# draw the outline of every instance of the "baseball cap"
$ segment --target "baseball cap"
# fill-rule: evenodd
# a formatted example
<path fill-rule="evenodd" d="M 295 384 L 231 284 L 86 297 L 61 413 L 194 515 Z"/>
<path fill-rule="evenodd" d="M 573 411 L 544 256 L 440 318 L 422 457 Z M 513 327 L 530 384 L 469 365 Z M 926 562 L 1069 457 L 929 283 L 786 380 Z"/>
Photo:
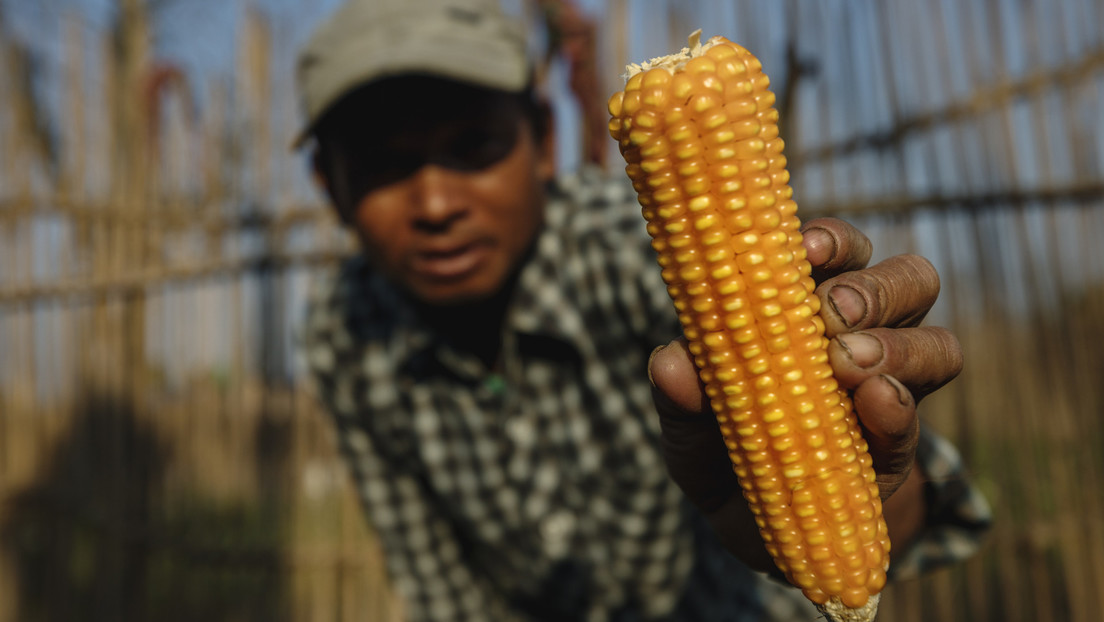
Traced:
<path fill-rule="evenodd" d="M 516 92 L 525 88 L 531 78 L 525 31 L 521 23 L 504 13 L 498 0 L 348 0 L 315 31 L 299 54 L 296 70 L 296 81 L 306 123 L 292 146 L 301 146 L 318 122 L 331 107 L 352 90 L 379 79 L 407 74 L 419 74 L 445 78 L 493 89 Z"/>

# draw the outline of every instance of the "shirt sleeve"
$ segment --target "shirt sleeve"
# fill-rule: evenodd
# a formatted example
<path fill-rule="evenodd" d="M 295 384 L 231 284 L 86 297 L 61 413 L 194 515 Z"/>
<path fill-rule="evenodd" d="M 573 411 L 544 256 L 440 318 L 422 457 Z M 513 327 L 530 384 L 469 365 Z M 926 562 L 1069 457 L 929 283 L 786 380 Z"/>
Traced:
<path fill-rule="evenodd" d="M 991 509 L 986 499 L 970 480 L 965 466 L 956 448 L 948 441 L 927 428 L 922 426 L 917 455 L 917 466 L 922 469 L 926 477 L 924 493 L 927 510 L 925 527 L 917 539 L 890 567 L 890 579 L 914 578 L 928 571 L 960 562 L 970 557 L 979 549 L 992 521 Z"/>

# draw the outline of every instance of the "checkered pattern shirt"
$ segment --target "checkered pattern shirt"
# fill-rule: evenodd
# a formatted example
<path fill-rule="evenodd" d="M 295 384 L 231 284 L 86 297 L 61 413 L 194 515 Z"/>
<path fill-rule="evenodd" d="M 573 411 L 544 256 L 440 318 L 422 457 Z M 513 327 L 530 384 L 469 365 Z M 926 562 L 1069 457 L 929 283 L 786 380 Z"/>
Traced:
<path fill-rule="evenodd" d="M 710 621 L 816 619 L 799 592 L 753 573 L 723 551 L 668 477 L 658 445 L 659 428 L 644 367 L 650 350 L 677 335 L 677 324 L 629 186 L 588 173 L 561 182 L 550 194 L 545 228 L 520 276 L 505 322 L 500 373 L 420 325 L 415 311 L 359 258 L 350 259 L 312 297 L 304 333 L 305 352 L 321 395 L 333 417 L 368 518 L 381 537 L 392 583 L 405 599 L 410 620 L 681 620 Z M 975 525 L 966 525 L 925 542 L 923 558 L 944 562 L 959 559 L 976 548 Z"/>

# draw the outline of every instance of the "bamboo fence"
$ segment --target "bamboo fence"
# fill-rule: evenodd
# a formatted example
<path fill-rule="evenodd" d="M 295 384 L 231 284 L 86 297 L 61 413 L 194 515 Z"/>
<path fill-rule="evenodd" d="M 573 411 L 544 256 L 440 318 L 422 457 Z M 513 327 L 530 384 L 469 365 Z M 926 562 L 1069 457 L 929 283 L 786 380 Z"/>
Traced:
<path fill-rule="evenodd" d="M 401 607 L 388 588 L 377 545 L 357 504 L 326 420 L 297 359 L 294 335 L 310 281 L 352 246 L 316 196 L 295 185 L 304 163 L 286 152 L 296 117 L 279 53 L 288 34 L 260 10 L 249 10 L 238 35 L 237 55 L 214 80 L 161 63 L 150 43 L 150 16 L 140 0 L 119 0 L 118 17 L 105 33 L 65 23 L 55 107 L 36 98 L 27 42 L 0 31 L 0 620 L 402 620 Z M 903 622 L 970 620 L 1092 622 L 1104 607 L 1104 351 L 1104 46 L 1104 1 L 980 0 L 726 3 L 611 0 L 585 3 L 582 54 L 569 60 L 601 77 L 572 92 L 550 88 L 562 117 L 582 119 L 561 129 L 565 163 L 604 158 L 591 129 L 625 62 L 665 53 L 698 26 L 740 42 L 761 57 L 779 95 L 795 188 L 804 213 L 844 216 L 869 233 L 879 257 L 913 251 L 932 259 L 943 277 L 943 292 L 928 321 L 954 329 L 968 356 L 963 376 L 921 404 L 923 417 L 958 445 L 998 519 L 980 554 L 963 565 L 888 587 L 881 619 Z"/>

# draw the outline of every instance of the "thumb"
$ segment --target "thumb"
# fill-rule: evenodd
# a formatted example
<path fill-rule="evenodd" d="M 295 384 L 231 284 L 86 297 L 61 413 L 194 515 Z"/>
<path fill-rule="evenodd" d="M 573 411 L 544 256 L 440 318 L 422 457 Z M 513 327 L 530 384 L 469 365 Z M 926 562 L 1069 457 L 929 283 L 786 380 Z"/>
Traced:
<path fill-rule="evenodd" d="M 711 512 L 725 503 L 739 488 L 720 430 L 709 406 L 691 356 L 683 339 L 679 339 L 654 351 L 649 362 L 649 374 L 653 387 L 653 396 L 659 416 L 662 439 L 662 447 L 670 476 L 680 487 L 689 500 L 705 512 Z"/>

